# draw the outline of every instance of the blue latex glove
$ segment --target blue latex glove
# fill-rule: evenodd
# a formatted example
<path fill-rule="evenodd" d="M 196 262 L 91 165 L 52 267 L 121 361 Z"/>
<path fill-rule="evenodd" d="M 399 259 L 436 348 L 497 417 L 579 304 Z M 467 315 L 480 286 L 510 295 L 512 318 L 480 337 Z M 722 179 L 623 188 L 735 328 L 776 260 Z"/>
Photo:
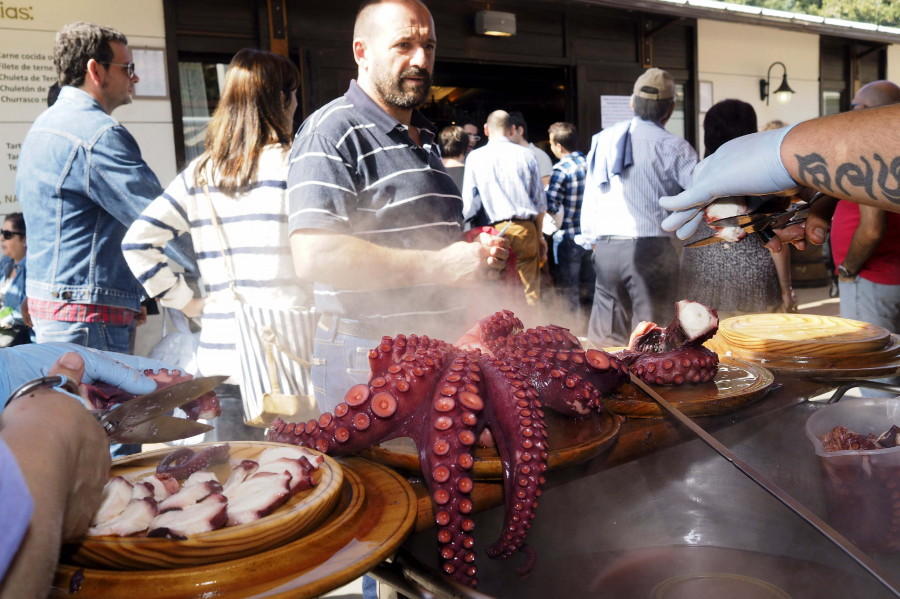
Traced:
<path fill-rule="evenodd" d="M 780 150 L 782 142 L 791 127 L 745 135 L 723 144 L 718 150 L 698 164 L 694 171 L 692 186 L 677 195 L 661 197 L 659 202 L 661 207 L 674 212 L 660 224 L 665 231 L 676 231 L 679 239 L 686 239 L 692 235 L 703 217 L 705 207 L 717 199 L 740 196 L 771 194 L 798 188 L 797 184 L 788 173 L 781 160 Z"/>
<path fill-rule="evenodd" d="M 161 369 L 182 372 L 177 368 L 151 359 L 112 352 L 106 352 L 68 343 L 43 343 L 24 345 L 0 349 L 0 406 L 5 405 L 6 398 L 21 385 L 31 380 L 47 375 L 49 369 L 63 353 L 75 352 L 82 356 L 85 364 L 85 372 L 81 383 L 91 384 L 98 382 L 104 382 L 119 388 L 128 393 L 138 395 L 148 393 L 156 389 L 157 385 L 154 380 L 145 376 L 143 371 L 150 370 L 157 372 Z"/>

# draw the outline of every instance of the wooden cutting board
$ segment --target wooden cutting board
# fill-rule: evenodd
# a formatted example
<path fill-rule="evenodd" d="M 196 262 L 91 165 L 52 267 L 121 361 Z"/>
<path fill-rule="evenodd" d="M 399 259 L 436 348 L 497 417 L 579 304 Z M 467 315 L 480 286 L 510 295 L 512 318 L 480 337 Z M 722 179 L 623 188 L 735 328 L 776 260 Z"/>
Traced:
<path fill-rule="evenodd" d="M 881 327 L 864 322 L 836 317 L 807 314 L 749 314 L 726 319 L 720 322 L 718 336 L 725 345 L 739 352 L 764 355 L 812 357 L 862 354 L 876 352 L 887 346 L 890 341 L 890 332 Z"/>

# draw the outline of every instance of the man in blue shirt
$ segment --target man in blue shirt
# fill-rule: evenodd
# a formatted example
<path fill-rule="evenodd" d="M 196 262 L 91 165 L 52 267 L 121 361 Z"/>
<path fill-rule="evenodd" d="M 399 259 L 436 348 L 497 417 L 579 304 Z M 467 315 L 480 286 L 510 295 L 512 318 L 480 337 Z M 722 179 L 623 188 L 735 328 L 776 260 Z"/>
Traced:
<path fill-rule="evenodd" d="M 559 160 L 553 169 L 547 191 L 547 211 L 556 215 L 562 210 L 561 227 L 554 235 L 554 246 L 556 258 L 556 276 L 555 283 L 559 293 L 566 299 L 570 310 L 576 319 L 577 329 L 586 328 L 586 317 L 581 317 L 582 307 L 585 303 L 589 314 L 593 294 L 595 275 L 591 257 L 591 244 L 581 236 L 580 220 L 587 166 L 584 154 L 577 150 L 577 129 L 572 123 L 556 122 L 548 130 L 551 150 Z"/>
<path fill-rule="evenodd" d="M 27 293 L 29 310 L 38 341 L 62 341 L 128 354 L 131 332 L 142 316 L 141 305 L 143 290 L 124 260 L 120 247 L 125 231 L 146 206 L 162 192 L 158 179 L 143 160 L 135 139 L 110 113 L 131 101 L 137 79 L 124 34 L 113 29 L 86 23 L 74 23 L 63 28 L 57 35 L 54 48 L 54 62 L 62 89 L 56 102 L 37 118 L 24 140 L 19 157 L 16 183 L 17 197 L 22 206 L 29 236 Z M 172 257 L 193 273 L 197 270 L 189 238 L 181 238 L 171 251 Z"/>

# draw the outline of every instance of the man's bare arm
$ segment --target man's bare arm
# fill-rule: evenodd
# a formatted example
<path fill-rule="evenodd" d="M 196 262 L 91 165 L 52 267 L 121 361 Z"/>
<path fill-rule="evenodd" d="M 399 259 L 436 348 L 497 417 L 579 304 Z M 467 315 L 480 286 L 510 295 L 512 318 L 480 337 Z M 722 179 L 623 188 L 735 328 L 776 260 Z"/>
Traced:
<path fill-rule="evenodd" d="M 886 232 L 887 220 L 885 212 L 871 206 L 860 205 L 860 222 L 852 237 L 848 251 L 842 263 L 849 272 L 858 273 L 875 251 L 883 239 Z"/>
<path fill-rule="evenodd" d="M 346 289 L 383 289 L 420 284 L 440 284 L 459 287 L 472 286 L 491 277 L 490 273 L 501 270 L 505 267 L 508 254 L 508 242 L 504 239 L 482 235 L 480 241 L 469 243 L 460 241 L 438 251 L 414 250 L 384 247 L 349 235 L 310 230 L 294 231 L 290 238 L 296 275 L 303 280 L 322 282 Z"/>

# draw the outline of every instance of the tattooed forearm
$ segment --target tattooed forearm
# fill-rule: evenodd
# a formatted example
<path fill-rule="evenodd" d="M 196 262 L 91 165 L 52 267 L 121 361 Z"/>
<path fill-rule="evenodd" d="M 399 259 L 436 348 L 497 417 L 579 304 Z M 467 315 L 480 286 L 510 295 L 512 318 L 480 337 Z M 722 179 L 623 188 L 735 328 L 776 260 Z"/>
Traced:
<path fill-rule="evenodd" d="M 894 204 L 900 205 L 900 156 L 892 158 L 889 165 L 878 153 L 873 153 L 872 159 L 860 155 L 858 162 L 846 162 L 839 165 L 832 171 L 827 160 L 820 154 L 815 152 L 805 155 L 794 154 L 797 161 L 799 181 L 804 185 L 824 192 L 851 198 L 860 198 L 864 195 L 875 201 L 885 199 Z M 873 168 L 873 161 L 877 166 Z"/>
<path fill-rule="evenodd" d="M 828 171 L 828 166 L 824 157 L 817 153 L 812 153 L 804 156 L 794 154 L 798 162 L 798 168 L 800 181 L 803 185 L 827 192 L 832 192 L 831 174 Z"/>
<path fill-rule="evenodd" d="M 877 199 L 873 192 L 873 186 L 874 174 L 870 162 L 861 156 L 860 159 L 862 166 L 851 163 L 844 163 L 837 167 L 835 174 L 835 182 L 838 188 L 847 196 L 854 196 L 856 192 L 852 189 L 848 189 L 844 184 L 845 179 L 850 186 L 864 190 L 867 196 L 875 200 Z"/>

